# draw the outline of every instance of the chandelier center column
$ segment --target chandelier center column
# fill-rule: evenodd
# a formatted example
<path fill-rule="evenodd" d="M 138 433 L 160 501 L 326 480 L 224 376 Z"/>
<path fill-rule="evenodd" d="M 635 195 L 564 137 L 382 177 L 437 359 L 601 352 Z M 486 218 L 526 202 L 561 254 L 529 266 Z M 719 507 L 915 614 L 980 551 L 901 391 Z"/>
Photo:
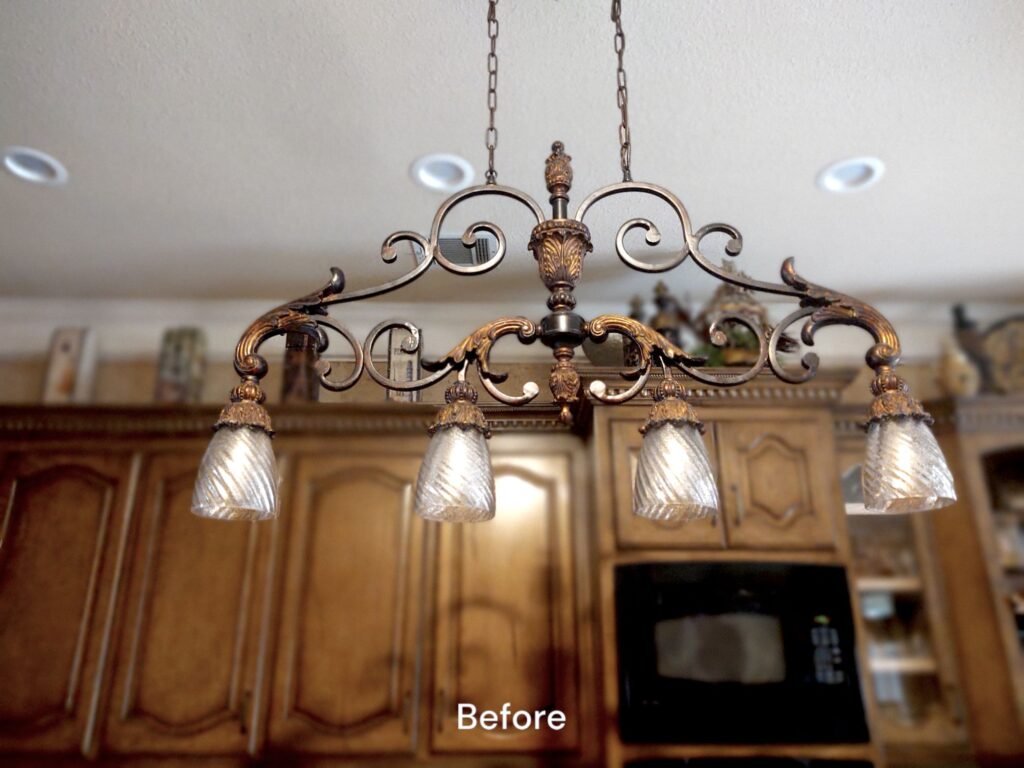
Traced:
<path fill-rule="evenodd" d="M 556 403 L 561 404 L 561 419 L 566 422 L 571 420 L 570 404 L 579 401 L 580 379 L 573 361 L 575 348 L 581 345 L 586 335 L 585 321 L 573 311 L 576 304 L 574 289 L 581 276 L 584 258 L 593 249 L 588 228 L 582 222 L 568 218 L 567 210 L 572 179 L 571 157 L 567 155 L 561 142 L 555 142 L 545 165 L 545 179 L 552 207 L 552 218 L 540 223 L 532 230 L 529 246 L 537 262 L 540 278 L 550 292 L 547 302 L 550 312 L 541 323 L 541 340 L 552 349 L 556 360 L 549 378 L 549 387 Z"/>

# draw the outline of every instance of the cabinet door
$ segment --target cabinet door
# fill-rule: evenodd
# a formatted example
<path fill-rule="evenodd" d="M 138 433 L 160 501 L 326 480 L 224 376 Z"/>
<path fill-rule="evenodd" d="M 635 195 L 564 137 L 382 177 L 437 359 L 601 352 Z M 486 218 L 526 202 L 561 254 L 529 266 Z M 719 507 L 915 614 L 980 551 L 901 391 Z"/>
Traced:
<path fill-rule="evenodd" d="M 271 750 L 339 754 L 404 754 L 415 750 L 418 644 L 422 615 L 421 577 L 424 522 L 412 513 L 413 487 L 422 455 L 348 444 L 345 456 L 302 455 L 295 458 L 293 502 L 286 511 L 290 528 L 273 700 L 268 729 Z"/>
<path fill-rule="evenodd" d="M 252 695 L 257 598 L 265 569 L 258 524 L 207 520 L 191 515 L 190 502 L 201 452 L 197 449 L 177 454 L 163 453 L 150 457 L 144 472 L 129 557 L 128 579 L 117 648 L 116 669 L 103 746 L 107 752 L 242 753 L 246 747 L 248 704 Z"/>
<path fill-rule="evenodd" d="M 579 748 L 578 659 L 574 598 L 574 569 L 570 533 L 570 462 L 567 454 L 539 457 L 493 456 L 497 504 L 496 517 L 490 522 L 471 524 L 439 524 L 437 612 L 432 748 L 440 752 L 539 752 Z M 498 710 L 508 701 L 512 710 L 562 710 L 567 721 L 563 730 L 458 730 L 457 704 L 471 704 L 481 710 Z"/>
<path fill-rule="evenodd" d="M 127 455 L 41 452 L 8 455 L 0 481 L 0 681 L 0 749 L 72 751 L 81 746 L 93 697 L 97 692 L 102 625 L 108 611 L 120 522 L 126 506 L 131 462 Z"/>
<path fill-rule="evenodd" d="M 716 423 L 722 482 L 722 509 L 725 514 L 729 546 L 759 548 L 809 548 L 834 546 L 834 535 L 832 517 L 840 503 L 835 478 L 835 459 L 831 424 L 824 418 L 807 417 L 807 419 L 728 421 Z"/>
<path fill-rule="evenodd" d="M 611 468 L 614 493 L 614 522 L 616 545 L 622 548 L 659 548 L 674 547 L 722 548 L 725 544 L 724 531 L 717 516 L 699 520 L 682 522 L 655 521 L 633 515 L 633 494 L 634 480 L 642 436 L 639 431 L 642 420 L 611 420 L 610 427 L 612 457 Z M 704 438 L 713 464 L 715 456 L 713 434 L 710 428 Z"/>

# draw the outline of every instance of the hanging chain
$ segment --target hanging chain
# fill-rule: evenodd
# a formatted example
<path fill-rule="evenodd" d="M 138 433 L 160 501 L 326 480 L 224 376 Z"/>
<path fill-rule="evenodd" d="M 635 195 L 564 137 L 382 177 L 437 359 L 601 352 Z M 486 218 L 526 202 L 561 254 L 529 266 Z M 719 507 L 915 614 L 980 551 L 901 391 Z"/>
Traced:
<path fill-rule="evenodd" d="M 621 0 L 612 0 L 611 19 L 615 25 L 614 49 L 617 55 L 617 101 L 621 114 L 621 120 L 619 128 L 620 156 L 620 161 L 624 182 L 632 181 L 630 165 L 631 161 L 631 146 L 628 113 L 628 96 L 626 74 L 624 67 L 624 60 L 625 38 L 621 22 Z"/>
<path fill-rule="evenodd" d="M 498 139 L 498 134 L 495 125 L 495 116 L 497 105 L 497 90 L 498 62 L 496 48 L 499 26 L 496 14 L 496 8 L 498 0 L 490 0 L 487 17 L 488 33 L 490 41 L 490 49 L 487 59 L 488 82 L 487 103 L 489 114 L 489 122 L 485 134 L 485 143 L 488 153 L 488 169 L 486 173 L 486 184 L 496 184 L 497 174 L 495 168 L 494 157 Z"/>

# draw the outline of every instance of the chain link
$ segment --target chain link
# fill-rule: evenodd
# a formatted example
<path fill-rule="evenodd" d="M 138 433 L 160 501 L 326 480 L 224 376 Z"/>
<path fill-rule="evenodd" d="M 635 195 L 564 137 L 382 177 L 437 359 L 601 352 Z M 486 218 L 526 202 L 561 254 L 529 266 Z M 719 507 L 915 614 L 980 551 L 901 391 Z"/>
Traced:
<path fill-rule="evenodd" d="M 497 105 L 497 92 L 498 62 L 496 48 L 499 26 L 496 14 L 496 8 L 498 0 L 489 0 L 487 20 L 490 49 L 487 59 L 488 82 L 487 103 L 489 114 L 489 122 L 485 134 L 485 144 L 488 154 L 488 169 L 486 173 L 486 184 L 496 184 L 497 178 L 497 173 L 495 169 L 494 157 L 499 135 L 495 126 L 495 116 Z"/>
<path fill-rule="evenodd" d="M 621 22 L 621 0 L 612 0 L 611 19 L 615 25 L 614 49 L 617 55 L 617 102 L 621 115 L 621 121 L 619 127 L 620 161 L 624 182 L 631 181 L 631 146 L 628 113 L 628 96 L 626 76 L 624 64 L 625 37 Z"/>

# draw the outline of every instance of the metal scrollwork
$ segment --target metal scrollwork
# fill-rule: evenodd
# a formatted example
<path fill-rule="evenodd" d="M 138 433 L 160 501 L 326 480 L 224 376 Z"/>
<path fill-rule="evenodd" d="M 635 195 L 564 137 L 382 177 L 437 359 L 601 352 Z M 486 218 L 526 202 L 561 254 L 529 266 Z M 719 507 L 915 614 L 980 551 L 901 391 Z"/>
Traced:
<path fill-rule="evenodd" d="M 704 358 L 691 355 L 661 334 L 637 320 L 622 315 L 606 314 L 594 318 L 587 323 L 587 333 L 590 339 L 599 343 L 605 340 L 610 333 L 619 333 L 631 339 L 636 346 L 639 358 L 639 366 L 621 373 L 622 378 L 635 381 L 630 387 L 618 394 L 608 394 L 606 384 L 599 380 L 591 382 L 589 392 L 596 399 L 605 403 L 620 403 L 628 401 L 639 394 L 648 379 L 656 357 L 678 365 L 698 366 L 705 362 Z"/>
<path fill-rule="evenodd" d="M 420 348 L 421 336 L 418 327 L 407 321 L 395 320 L 387 320 L 374 327 L 367 336 L 362 349 L 366 372 L 378 384 L 389 389 L 399 391 L 416 391 L 432 386 L 445 378 L 457 366 L 453 363 L 437 367 L 432 375 L 411 381 L 401 381 L 390 378 L 378 370 L 373 360 L 372 352 L 376 343 L 384 333 L 394 329 L 405 329 L 411 338 L 403 341 L 403 349 L 409 352 L 415 352 Z"/>
<path fill-rule="evenodd" d="M 493 183 L 472 187 L 452 195 L 436 210 L 428 235 L 402 229 L 383 241 L 380 258 L 391 264 L 398 259 L 398 244 L 410 243 L 416 263 L 408 272 L 382 285 L 346 293 L 344 274 L 334 267 L 331 280 L 318 291 L 270 310 L 249 326 L 237 345 L 234 364 L 242 380 L 232 393 L 233 400 L 261 402 L 265 397 L 259 385 L 268 368 L 258 351 L 263 342 L 276 335 L 299 332 L 314 338 L 318 354 L 326 351 L 330 330 L 340 335 L 352 349 L 351 369 L 342 380 L 330 379 L 331 364 L 321 358 L 316 363 L 321 385 L 339 392 L 355 385 L 365 371 L 377 384 L 395 391 L 416 391 L 435 385 L 454 371 L 475 363 L 483 388 L 500 403 L 523 406 L 537 397 L 541 388 L 533 381 L 525 383 L 521 394 L 509 394 L 498 388 L 509 376 L 491 369 L 490 354 L 498 339 L 513 335 L 526 345 L 540 339 L 551 348 L 556 361 L 549 377 L 549 387 L 565 421 L 571 420 L 571 405 L 579 400 L 580 376 L 573 359 L 575 349 L 587 338 L 599 343 L 615 332 L 631 339 L 638 355 L 637 364 L 619 374 L 631 385 L 612 395 L 603 381 L 592 381 L 588 394 L 603 403 L 624 403 L 642 391 L 656 362 L 711 386 L 734 386 L 751 380 L 767 366 L 781 381 L 802 383 L 816 375 L 820 359 L 811 351 L 802 356 L 799 369 L 785 366 L 779 355 L 793 342 L 785 330 L 803 320 L 800 339 L 810 347 L 819 328 L 836 324 L 859 326 L 875 339 L 866 360 L 875 371 L 879 390 L 897 391 L 892 367 L 900 360 L 900 344 L 892 326 L 874 307 L 849 296 L 810 282 L 796 272 L 792 258 L 783 262 L 780 284 L 755 280 L 714 263 L 701 250 L 707 236 L 726 235 L 725 254 L 733 258 L 743 250 L 743 237 L 734 226 L 718 222 L 694 229 L 683 203 L 666 188 L 643 182 L 625 181 L 598 189 L 581 203 L 572 219 L 566 210 L 572 178 L 571 158 L 557 141 L 546 163 L 545 176 L 552 206 L 552 218 L 546 218 L 535 200 L 521 191 Z M 461 241 L 470 248 L 481 234 L 491 234 L 498 246 L 485 264 L 455 264 L 439 250 L 440 234 L 449 215 L 461 202 L 488 194 L 508 198 L 523 204 L 536 219 L 529 246 L 537 260 L 541 279 L 549 290 L 548 315 L 539 324 L 524 317 L 503 317 L 478 328 L 438 360 L 422 362 L 427 375 L 410 382 L 391 379 L 375 366 L 371 352 L 386 332 L 403 328 L 409 335 L 403 344 L 410 353 L 421 349 L 420 329 L 408 321 L 389 320 L 375 326 L 361 345 L 341 323 L 327 315 L 326 307 L 391 293 L 419 278 L 435 262 L 448 272 L 461 275 L 478 275 L 498 267 L 507 253 L 507 237 L 497 225 L 481 220 L 468 226 Z M 655 264 L 630 253 L 625 242 L 628 234 L 641 230 L 649 247 L 661 243 L 662 233 L 649 218 L 637 217 L 626 220 L 616 231 L 615 252 L 625 265 L 648 274 L 672 271 L 689 258 L 712 277 L 745 289 L 796 299 L 800 305 L 773 328 L 742 314 L 721 315 L 709 328 L 710 343 L 721 347 L 727 343 L 726 324 L 740 324 L 758 340 L 757 358 L 744 369 L 725 371 L 702 368 L 707 360 L 691 354 L 650 327 L 623 315 L 602 315 L 587 321 L 573 312 L 576 302 L 573 291 L 582 272 L 584 257 L 591 249 L 589 229 L 582 222 L 592 206 L 604 199 L 629 192 L 659 199 L 672 209 L 681 229 L 683 246 L 668 259 Z"/>
<path fill-rule="evenodd" d="M 538 338 L 538 326 L 525 317 L 500 318 L 476 330 L 436 361 L 423 361 L 423 367 L 428 370 L 448 372 L 470 361 L 476 361 L 481 383 L 494 398 L 508 405 L 523 405 L 532 401 L 539 394 L 540 388 L 535 382 L 525 382 L 522 395 L 510 395 L 500 390 L 497 385 L 507 380 L 509 374 L 493 371 L 490 367 L 490 352 L 495 342 L 503 336 L 515 334 L 521 343 L 530 344 Z"/>
<path fill-rule="evenodd" d="M 645 240 L 651 247 L 661 242 L 661 233 L 651 220 L 641 217 L 633 218 L 625 222 L 618 230 L 615 241 L 616 253 L 623 262 L 635 270 L 650 273 L 658 273 L 668 271 L 680 265 L 693 251 L 697 245 L 688 213 L 679 198 L 665 188 L 653 184 L 641 182 L 623 182 L 604 187 L 594 192 L 581 203 L 574 218 L 581 223 L 590 208 L 602 199 L 620 194 L 635 192 L 653 196 L 667 203 L 674 211 L 682 228 L 684 244 L 681 250 L 668 260 L 658 263 L 648 262 L 631 255 L 625 245 L 625 237 L 631 230 L 640 229 L 645 230 Z"/>

